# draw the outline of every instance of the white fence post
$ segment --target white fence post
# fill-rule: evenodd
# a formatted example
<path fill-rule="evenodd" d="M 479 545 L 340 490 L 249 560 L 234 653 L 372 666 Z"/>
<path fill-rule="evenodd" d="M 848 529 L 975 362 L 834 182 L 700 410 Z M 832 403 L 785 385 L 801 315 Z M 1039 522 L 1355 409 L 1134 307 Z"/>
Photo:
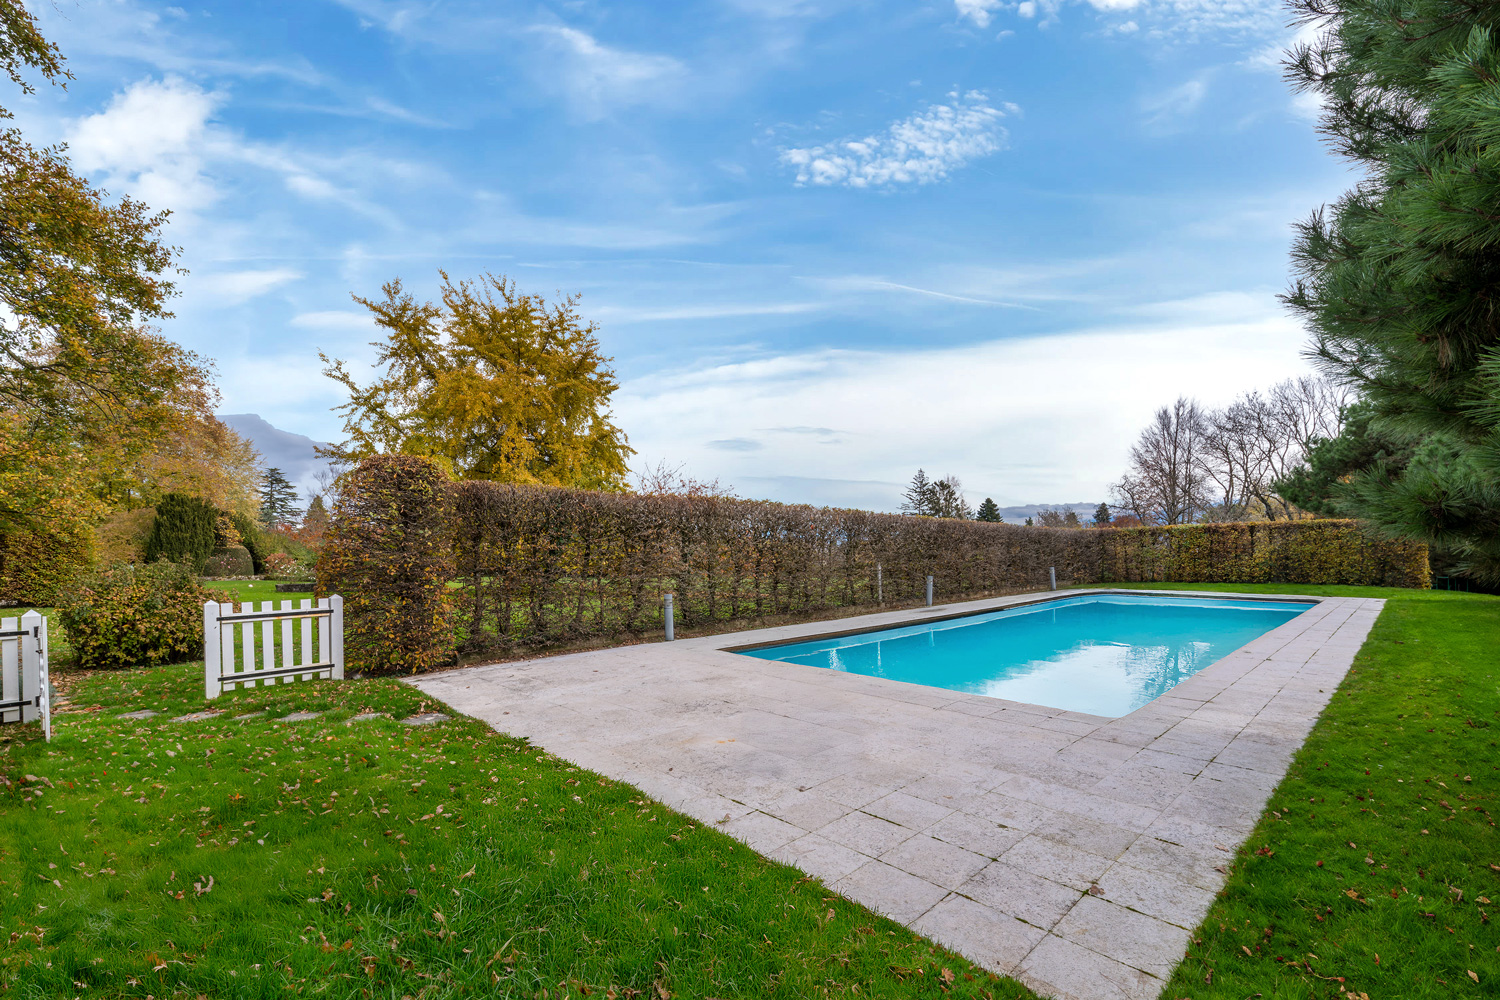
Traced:
<path fill-rule="evenodd" d="M 219 605 L 217 602 L 204 602 L 204 651 L 205 693 L 206 699 L 216 698 L 221 692 L 222 688 L 220 679 L 221 673 Z"/>
<path fill-rule="evenodd" d="M 341 595 L 335 594 L 329 598 L 332 614 L 329 619 L 332 636 L 331 662 L 334 664 L 331 673 L 331 679 L 340 680 L 344 679 L 344 642 L 343 601 Z"/>
<path fill-rule="evenodd" d="M 19 642 L 21 657 L 21 697 L 29 700 L 37 697 L 42 682 L 40 637 L 39 630 L 42 619 L 38 612 L 31 610 L 20 618 L 20 630 L 25 633 Z M 22 707 L 21 718 L 22 723 L 35 721 L 39 714 L 39 705 L 34 702 Z"/>
<path fill-rule="evenodd" d="M 50 742 L 51 730 L 50 683 L 49 670 L 48 620 L 37 612 L 31 611 L 37 618 L 36 630 L 33 634 L 39 663 L 38 670 L 38 699 L 45 740 Z"/>

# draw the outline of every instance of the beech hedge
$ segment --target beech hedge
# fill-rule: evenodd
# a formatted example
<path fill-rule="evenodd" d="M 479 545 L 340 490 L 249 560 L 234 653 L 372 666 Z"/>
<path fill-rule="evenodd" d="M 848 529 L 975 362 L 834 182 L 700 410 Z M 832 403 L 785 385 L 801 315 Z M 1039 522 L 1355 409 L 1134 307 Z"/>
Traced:
<path fill-rule="evenodd" d="M 344 594 L 350 663 L 368 671 L 406 673 L 427 669 L 457 654 L 471 657 L 567 642 L 638 635 L 661 629 L 664 593 L 674 593 L 679 626 L 690 628 L 861 606 L 918 601 L 931 574 L 939 601 L 1046 587 L 1053 566 L 1060 585 L 1081 586 L 1151 580 L 1378 584 L 1419 587 L 1429 585 L 1424 545 L 1373 539 L 1348 520 L 1096 530 L 1052 529 L 711 497 L 647 496 L 474 481 L 452 482 L 427 461 L 405 455 L 369 459 L 344 479 L 319 562 L 319 590 Z"/>

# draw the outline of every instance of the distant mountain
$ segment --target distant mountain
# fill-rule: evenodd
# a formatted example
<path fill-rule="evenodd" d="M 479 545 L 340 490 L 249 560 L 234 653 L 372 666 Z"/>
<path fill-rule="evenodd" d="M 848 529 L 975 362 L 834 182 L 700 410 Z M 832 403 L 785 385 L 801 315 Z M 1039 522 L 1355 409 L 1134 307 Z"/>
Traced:
<path fill-rule="evenodd" d="M 301 494 L 300 504 L 310 495 L 319 491 L 315 477 L 318 472 L 328 467 L 327 461 L 317 456 L 314 449 L 328 443 L 316 441 L 306 436 L 278 429 L 257 414 L 219 414 L 217 418 L 238 434 L 250 441 L 261 454 L 264 468 L 279 468 L 291 483 L 297 486 Z"/>
<path fill-rule="evenodd" d="M 1027 517 L 1035 518 L 1037 511 L 1046 508 L 1062 511 L 1072 508 L 1082 521 L 1087 522 L 1091 520 L 1099 501 L 1062 504 L 1033 504 L 998 508 L 1006 522 L 1019 524 L 1024 522 Z"/>

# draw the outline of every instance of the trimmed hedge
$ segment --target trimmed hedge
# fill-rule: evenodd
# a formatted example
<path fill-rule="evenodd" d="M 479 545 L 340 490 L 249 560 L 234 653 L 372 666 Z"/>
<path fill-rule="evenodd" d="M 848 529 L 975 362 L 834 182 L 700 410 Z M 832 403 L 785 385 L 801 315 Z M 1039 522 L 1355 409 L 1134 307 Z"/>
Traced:
<path fill-rule="evenodd" d="M 1098 578 L 1098 546 L 1090 533 L 710 497 L 648 496 L 467 481 L 453 484 L 456 566 L 462 583 L 457 610 L 461 652 L 473 654 L 519 646 L 643 632 L 662 627 L 663 594 L 674 592 L 678 621 L 686 627 L 876 603 L 876 565 L 882 568 L 884 600 L 894 602 L 921 599 L 927 574 L 935 576 L 935 592 L 943 600 L 995 590 L 1047 586 L 1049 567 L 1055 566 L 1060 580 L 1086 581 Z"/>
<path fill-rule="evenodd" d="M 1103 544 L 1100 582 L 1150 581 L 1337 584 L 1427 588 L 1431 582 L 1427 547 L 1419 542 L 1385 540 L 1366 533 L 1353 520 L 1317 520 L 1194 525 L 1120 529 L 1097 532 Z"/>
<path fill-rule="evenodd" d="M 941 601 L 1047 587 L 1050 566 L 1066 586 L 1154 580 L 1429 585 L 1425 546 L 1372 539 L 1347 520 L 1095 530 L 1053 529 L 708 497 L 648 496 L 470 481 L 453 483 L 427 461 L 404 455 L 370 459 L 344 479 L 318 565 L 320 592 L 344 595 L 349 662 L 371 672 L 418 672 L 458 654 L 477 656 L 573 641 L 639 635 L 662 628 L 663 594 L 674 593 L 679 623 L 688 628 L 877 604 L 877 566 L 886 603 L 920 601 L 928 574 Z"/>
<path fill-rule="evenodd" d="M 199 586 L 190 566 L 160 562 L 138 568 L 118 566 L 93 575 L 58 600 L 57 608 L 64 631 L 81 668 L 112 669 L 180 663 L 203 657 L 203 604 L 210 600 L 225 600 L 225 594 Z"/>
<path fill-rule="evenodd" d="M 318 563 L 318 592 L 340 594 L 344 599 L 346 665 L 371 674 L 417 673 L 431 668 L 450 657 L 453 643 L 447 582 L 453 577 L 450 511 L 450 483 L 443 472 L 425 459 L 399 455 L 369 458 L 342 479 L 332 519 Z"/>

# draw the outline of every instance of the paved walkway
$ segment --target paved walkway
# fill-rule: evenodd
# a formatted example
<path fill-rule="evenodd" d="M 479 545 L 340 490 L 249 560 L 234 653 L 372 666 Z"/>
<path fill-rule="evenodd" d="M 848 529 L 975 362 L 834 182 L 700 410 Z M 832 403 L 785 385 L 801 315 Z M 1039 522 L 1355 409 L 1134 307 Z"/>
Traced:
<path fill-rule="evenodd" d="M 456 670 L 411 681 L 425 693 L 585 767 L 629 783 L 702 822 L 712 823 L 766 855 L 796 866 L 848 896 L 1045 995 L 1084 1000 L 1157 997 L 1274 788 L 1363 643 L 1383 601 L 1324 598 L 1318 606 L 1202 671 L 1143 708 L 1116 720 L 728 653 L 723 647 L 828 633 L 831 623 L 817 623 Z M 838 620 L 843 631 L 1013 605 L 1039 594 Z"/>

